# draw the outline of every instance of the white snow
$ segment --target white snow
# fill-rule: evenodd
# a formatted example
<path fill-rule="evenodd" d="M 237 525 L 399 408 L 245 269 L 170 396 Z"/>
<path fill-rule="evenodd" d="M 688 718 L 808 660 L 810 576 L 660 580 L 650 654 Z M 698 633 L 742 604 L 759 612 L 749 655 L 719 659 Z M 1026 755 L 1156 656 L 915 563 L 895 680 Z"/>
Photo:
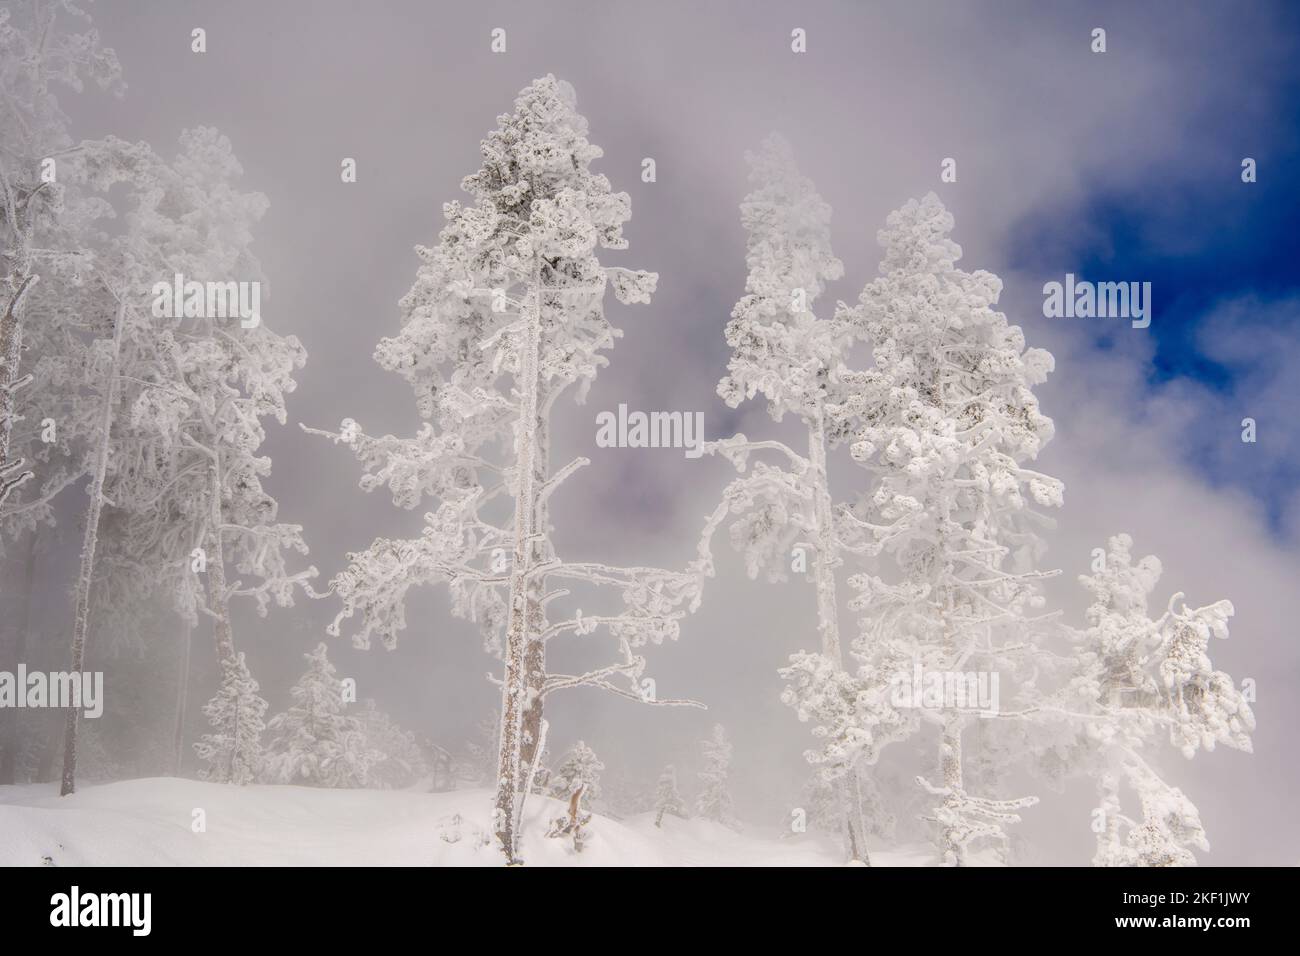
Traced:
<path fill-rule="evenodd" d="M 490 790 L 472 789 L 442 792 L 323 789 L 258 785 L 239 787 L 175 778 L 144 778 L 84 788 L 67 797 L 58 797 L 56 785 L 0 786 L 0 866 L 40 865 L 73 866 L 121 865 L 142 866 L 406 865 L 499 866 L 504 861 L 497 846 L 484 842 L 493 799 Z M 526 865 L 573 866 L 807 866 L 842 865 L 837 840 L 812 834 L 782 835 L 773 830 L 738 833 L 708 820 L 666 818 L 662 829 L 655 828 L 653 812 L 617 821 L 595 814 L 583 853 L 574 854 L 566 841 L 545 838 L 546 823 L 564 810 L 560 801 L 535 796 L 528 799 L 521 853 Z M 933 860 L 933 851 L 920 846 L 871 853 L 875 865 L 918 866 Z M 206 833 L 193 833 L 190 825 L 197 807 L 206 813 Z"/>

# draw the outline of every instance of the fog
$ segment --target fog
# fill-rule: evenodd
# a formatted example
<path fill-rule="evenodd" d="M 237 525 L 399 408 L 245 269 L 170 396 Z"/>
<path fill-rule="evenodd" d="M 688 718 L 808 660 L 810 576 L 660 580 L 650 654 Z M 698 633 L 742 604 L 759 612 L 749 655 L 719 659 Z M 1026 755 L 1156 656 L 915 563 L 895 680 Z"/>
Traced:
<path fill-rule="evenodd" d="M 1189 456 L 1188 435 L 1234 428 L 1247 413 L 1271 424 L 1259 447 L 1275 471 L 1296 463 L 1295 423 L 1279 416 L 1295 394 L 1285 374 L 1300 358 L 1292 300 L 1262 363 L 1238 335 L 1253 308 L 1225 302 L 1203 327 L 1201 352 L 1240 371 L 1232 392 L 1189 375 L 1154 375 L 1158 336 L 1126 326 L 1103 337 L 1089 321 L 1044 318 L 1041 291 L 1107 242 L 1107 222 L 1087 217 L 1092 197 L 1159 192 L 1162 183 L 1221 166 L 1234 179 L 1240 156 L 1267 153 L 1271 130 L 1287 116 L 1277 68 L 1289 48 L 1270 5 L 1102 4 L 1080 11 L 1042 3 L 426 3 L 95 2 L 91 14 L 123 64 L 126 96 L 61 95 L 76 138 L 114 135 L 170 153 L 182 128 L 211 124 L 227 134 L 244 169 L 242 185 L 271 199 L 254 244 L 267 275 L 261 314 L 270 329 L 299 337 L 309 354 L 283 428 L 271 423 L 265 448 L 282 519 L 301 524 L 323 584 L 376 536 L 418 537 L 425 508 L 398 510 L 384 492 L 363 493 L 352 456 L 297 424 L 333 429 L 350 416 L 374 434 L 412 435 L 420 423 L 408 386 L 371 360 L 377 340 L 398 330 L 398 301 L 415 279 L 415 244 L 433 244 L 462 178 L 479 167 L 478 144 L 530 80 L 550 72 L 571 83 L 603 158 L 593 166 L 632 197 L 627 249 L 606 261 L 660 273 L 652 304 L 607 307 L 622 336 L 582 406 L 565 397 L 555 410 L 554 460 L 592 459 L 551 502 L 557 551 L 570 558 L 679 568 L 693 557 L 701 526 L 735 471 L 718 458 L 689 459 L 678 450 L 598 448 L 595 415 L 627 407 L 702 413 L 706 436 L 797 437 L 795 423 L 773 424 L 760 397 L 731 411 L 714 392 L 730 355 L 722 331 L 745 285 L 745 245 L 737 207 L 748 189 L 743 154 L 779 130 L 833 211 L 832 240 L 846 272 L 817 305 L 822 315 L 878 274 L 877 232 L 889 211 L 934 189 L 955 217 L 963 268 L 994 271 L 1005 283 L 1001 306 L 1031 344 L 1054 352 L 1057 370 L 1038 393 L 1057 435 L 1035 467 L 1063 479 L 1067 492 L 1043 564 L 1063 572 L 1048 588 L 1053 604 L 1078 625 L 1088 596 L 1075 582 L 1108 536 L 1124 530 L 1166 566 L 1154 605 L 1183 590 L 1194 607 L 1229 597 L 1236 609 L 1231 638 L 1210 649 L 1217 667 L 1258 684 L 1254 754 L 1219 749 L 1187 763 L 1171 751 L 1160 768 L 1198 804 L 1216 864 L 1295 863 L 1300 827 L 1289 806 L 1300 781 L 1294 747 L 1300 654 L 1285 602 L 1300 570 L 1292 491 L 1222 479 L 1253 446 L 1223 442 Z M 779 700 L 786 657 L 816 644 L 813 591 L 806 581 L 749 580 L 723 534 L 717 537 L 718 574 L 677 640 L 646 652 L 659 695 L 700 699 L 708 710 L 646 707 L 583 689 L 548 701 L 552 755 L 584 739 L 609 768 L 649 792 L 667 762 L 690 779 L 712 724 L 725 724 L 734 745 L 733 784 L 738 816 L 753 826 L 780 826 L 799 803 L 810 733 Z M 235 617 L 235 637 L 274 712 L 281 710 L 312 646 L 325 639 L 339 671 L 416 736 L 459 753 L 499 703 L 499 665 L 440 589 L 414 589 L 398 648 L 359 650 L 324 633 L 339 604 L 331 598 Z M 61 500 L 58 536 L 46 535 L 33 587 L 32 631 L 42 664 L 64 666 L 84 495 L 74 488 Z M 1087 864 L 1093 790 L 1079 781 L 1022 814 L 1032 862 Z M 115 673 L 148 661 L 170 676 L 181 628 L 144 634 L 153 650 L 91 646 L 111 703 Z M 218 682 L 208 621 L 196 629 L 186 740 L 204 732 L 201 706 Z M 23 593 L 20 554 L 6 555 L 2 619 L 12 622 Z M 842 499 L 864 489 L 864 473 L 837 450 L 830 478 Z M 899 746 L 899 765 L 930 760 L 930 738 Z M 138 708 L 170 715 L 175 689 L 160 678 L 157 697 Z M 1178 291 L 1155 285 L 1155 325 Z M 1109 263 L 1115 279 L 1142 280 L 1119 256 Z M 1089 51 L 1093 27 L 1107 28 L 1107 53 Z M 192 28 L 206 29 L 207 53 L 190 52 Z M 340 182 L 342 158 L 356 158 L 357 182 Z M 807 53 L 791 53 L 791 29 L 806 30 Z M 940 182 L 940 162 L 956 158 L 957 182 Z M 492 53 L 490 32 L 506 29 L 507 52 Z M 588 658 L 556 644 L 558 666 Z M 1254 124 L 1250 144 L 1230 141 L 1242 124 Z M 640 177 L 645 157 L 655 159 L 656 181 Z M 1231 113 L 1220 138 L 1206 130 Z"/>

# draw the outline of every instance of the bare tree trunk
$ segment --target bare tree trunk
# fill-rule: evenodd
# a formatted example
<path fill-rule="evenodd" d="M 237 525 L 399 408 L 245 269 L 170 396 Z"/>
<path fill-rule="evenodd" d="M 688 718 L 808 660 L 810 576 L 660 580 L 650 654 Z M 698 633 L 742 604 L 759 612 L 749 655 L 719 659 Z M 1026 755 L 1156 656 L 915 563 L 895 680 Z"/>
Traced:
<path fill-rule="evenodd" d="M 812 466 L 814 487 L 814 507 L 817 532 L 814 580 L 817 596 L 818 629 L 821 637 L 821 653 L 839 669 L 843 670 L 843 658 L 838 625 L 838 607 L 835 574 L 836 556 L 834 542 L 833 518 L 827 470 L 824 426 L 820 414 L 809 423 L 809 459 Z M 865 837 L 866 830 L 855 768 L 851 768 L 837 786 L 844 819 L 844 841 L 849 860 L 870 864 Z"/>
<path fill-rule="evenodd" d="M 43 728 L 45 732 L 45 741 L 37 767 L 36 782 L 41 783 L 47 783 L 54 781 L 56 769 L 55 765 L 56 757 L 59 753 L 64 733 L 63 722 L 59 720 L 59 714 L 57 710 L 44 711 Z"/>
<path fill-rule="evenodd" d="M 17 665 L 24 662 L 27 654 L 31 601 L 38 542 L 41 533 L 38 528 L 29 534 L 24 564 L 23 589 L 14 642 L 13 666 L 11 672 L 16 673 Z M 11 785 L 16 783 L 18 755 L 21 744 L 18 718 L 14 716 L 5 721 L 5 732 L 0 744 L 0 785 Z"/>
<path fill-rule="evenodd" d="M 119 305 L 115 320 L 113 338 L 113 355 L 99 427 L 99 440 L 90 491 L 90 497 L 76 590 L 74 633 L 71 651 L 70 671 L 75 674 L 83 672 L 89 613 L 89 604 L 100 518 L 103 504 L 103 491 L 109 456 L 113 408 L 116 398 L 119 360 L 126 305 L 124 299 Z M 61 796 L 74 793 L 80 708 L 73 701 L 66 714 Z"/>
<path fill-rule="evenodd" d="M 961 715 L 955 715 L 948 718 L 944 726 L 940 747 L 940 774 L 942 786 L 957 794 L 964 789 L 962 762 L 962 738 L 963 721 Z M 967 861 L 964 845 L 954 839 L 950 829 L 944 829 L 941 834 L 941 850 L 945 859 L 951 858 L 957 867 L 965 866 Z"/>
<path fill-rule="evenodd" d="M 208 589 L 208 606 L 214 617 L 214 642 L 219 664 L 235 658 L 232 629 L 229 614 L 222 533 L 222 486 L 219 450 L 214 447 L 213 452 L 211 489 L 210 494 L 210 521 L 212 525 L 212 533 L 210 541 L 211 553 L 207 555 L 206 566 Z"/>
<path fill-rule="evenodd" d="M 505 667 L 502 696 L 497 788 L 494 813 L 495 832 L 508 862 L 517 864 L 517 804 L 521 782 L 522 719 L 528 696 L 527 667 L 530 616 L 529 607 L 529 574 L 534 545 L 533 538 L 537 490 L 535 483 L 536 422 L 539 404 L 538 387 L 541 304 L 541 265 L 538 259 L 534 267 L 534 309 L 529 317 L 528 338 L 521 359 L 520 379 L 523 385 L 517 435 L 515 531 L 515 546 L 510 585 L 510 607 L 504 651 Z"/>
<path fill-rule="evenodd" d="M 178 677 L 173 749 L 174 753 L 172 772 L 173 776 L 179 776 L 183 761 L 184 747 L 184 736 L 192 646 L 193 626 L 187 620 L 184 625 Z"/>
<path fill-rule="evenodd" d="M 540 760 L 544 750 L 548 728 L 547 722 L 543 720 L 539 728 L 539 736 L 534 749 L 533 759 L 528 766 L 528 771 L 519 802 L 520 813 L 517 813 L 516 824 L 518 826 L 518 820 L 527 796 L 531 794 L 534 781 L 539 768 Z"/>
<path fill-rule="evenodd" d="M 10 445 L 16 405 L 15 393 L 25 382 L 20 376 L 23 324 L 22 314 L 25 295 L 39 278 L 29 274 L 18 281 L 17 289 L 10 297 L 0 321 L 0 505 L 11 491 L 30 477 L 30 472 L 22 472 L 23 460 L 10 460 Z"/>
<path fill-rule="evenodd" d="M 542 691 L 546 676 L 544 631 L 546 614 L 542 600 L 546 592 L 546 575 L 537 575 L 529 581 L 529 639 L 525 657 L 526 681 L 529 695 L 522 719 L 521 764 L 526 767 L 535 767 L 541 756 L 543 709 Z M 534 486 L 540 490 L 550 478 L 548 413 L 540 410 L 536 420 L 536 443 L 534 467 Z M 544 537 L 549 527 L 549 509 L 546 501 L 539 497 L 534 520 L 534 531 L 537 536 L 532 545 L 532 561 L 534 565 L 549 559 L 550 555 L 546 553 Z M 539 380 L 539 406 L 542 384 Z"/>
<path fill-rule="evenodd" d="M 809 448 L 813 482 L 815 520 L 817 528 L 816 557 L 814 564 L 814 581 L 817 595 L 818 627 L 823 655 L 842 668 L 842 654 L 839 636 L 835 577 L 834 573 L 835 561 L 831 503 L 828 484 L 824 430 L 822 422 L 819 417 L 809 424 Z"/>

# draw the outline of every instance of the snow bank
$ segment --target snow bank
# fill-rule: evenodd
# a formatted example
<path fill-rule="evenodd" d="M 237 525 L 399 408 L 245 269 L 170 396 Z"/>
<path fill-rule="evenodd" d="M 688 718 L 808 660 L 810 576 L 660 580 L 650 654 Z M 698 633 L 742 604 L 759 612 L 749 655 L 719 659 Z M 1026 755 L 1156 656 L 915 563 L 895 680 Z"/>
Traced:
<path fill-rule="evenodd" d="M 486 789 L 447 792 L 340 790 L 258 785 L 239 787 L 172 778 L 147 778 L 89 787 L 62 799 L 53 785 L 0 787 L 0 865 L 206 865 L 210 866 L 355 865 L 465 866 L 500 865 L 502 857 L 489 840 L 488 827 L 492 797 Z M 665 819 L 663 829 L 655 828 L 651 813 L 617 821 L 597 815 L 589 826 L 590 838 L 581 855 L 544 835 L 549 818 L 562 814 L 560 802 L 535 796 L 528 801 L 522 854 L 527 864 L 560 866 L 837 865 L 840 861 L 835 844 L 812 835 L 737 833 L 705 820 Z M 878 854 L 877 864 L 915 866 L 926 861 L 922 851 Z M 197 810 L 203 811 L 206 832 L 192 832 Z"/>

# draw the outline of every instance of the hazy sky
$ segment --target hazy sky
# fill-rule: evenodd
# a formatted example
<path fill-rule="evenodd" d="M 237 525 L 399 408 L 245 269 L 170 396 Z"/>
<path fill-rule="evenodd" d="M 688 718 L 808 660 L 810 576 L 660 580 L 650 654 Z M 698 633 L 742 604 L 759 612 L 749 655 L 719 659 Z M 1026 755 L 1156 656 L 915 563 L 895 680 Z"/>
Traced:
<path fill-rule="evenodd" d="M 1294 743 L 1300 658 L 1292 615 L 1282 607 L 1300 573 L 1300 445 L 1292 415 L 1300 353 L 1294 268 L 1298 17 L 1282 3 L 1089 4 L 1084 12 L 1041 3 L 701 3 L 153 2 L 99 0 L 92 10 L 105 42 L 117 50 L 129 89 L 122 100 L 64 97 L 77 136 L 143 139 L 170 155 L 181 128 L 213 124 L 229 136 L 245 170 L 244 185 L 271 198 L 256 244 L 270 283 L 263 320 L 302 339 L 310 358 L 290 403 L 291 428 L 271 429 L 272 482 L 284 519 L 301 523 L 325 578 L 377 535 L 417 535 L 421 516 L 358 490 L 355 461 L 292 423 L 332 427 L 349 415 L 372 431 L 413 432 L 418 420 L 408 387 L 370 359 L 377 339 L 394 331 L 418 262 L 411 247 L 433 241 L 462 177 L 478 168 L 478 143 L 531 78 L 550 72 L 572 83 L 604 158 L 595 166 L 633 197 L 628 249 L 609 260 L 661 274 L 653 305 L 609 309 L 624 334 L 585 405 L 557 408 L 557 462 L 585 453 L 594 461 L 554 500 L 557 545 L 563 555 L 681 566 L 692 556 L 700 523 L 731 474 L 727 465 L 666 450 L 596 449 L 594 414 L 618 406 L 704 412 L 707 436 L 780 434 L 758 401 L 731 413 L 713 393 L 728 356 L 722 329 L 745 284 L 744 246 L 737 206 L 746 191 L 743 152 L 780 130 L 834 211 L 833 241 L 847 272 L 820 303 L 854 299 L 880 261 L 874 235 L 889 211 L 933 188 L 955 215 L 965 268 L 996 271 L 1006 283 L 1002 306 L 1030 341 L 1057 354 L 1057 372 L 1040 394 L 1058 435 L 1039 465 L 1066 481 L 1066 502 L 1046 560 L 1065 571 L 1052 594 L 1077 621 L 1085 599 L 1073 581 L 1108 535 L 1124 529 L 1167 567 L 1157 602 L 1182 589 L 1194 606 L 1229 597 L 1237 608 L 1230 641 L 1211 649 L 1220 668 L 1259 681 L 1255 756 L 1220 750 L 1168 771 L 1200 807 L 1217 863 L 1297 862 L 1300 828 L 1289 798 L 1300 786 Z M 733 554 L 719 547 L 721 573 L 679 643 L 650 652 L 660 694 L 698 696 L 710 712 L 644 708 L 582 691 L 551 709 L 553 752 L 583 736 L 611 766 L 647 780 L 669 759 L 688 764 L 711 721 L 725 722 L 734 738 L 743 814 L 776 824 L 796 799 L 808 732 L 777 699 L 785 656 L 815 643 L 810 587 L 747 581 Z M 495 704 L 498 692 L 479 676 L 497 669 L 470 628 L 448 616 L 444 591 L 417 592 L 399 650 L 358 652 L 333 642 L 339 666 L 410 728 L 456 748 Z M 322 602 L 244 623 L 236 636 L 276 708 L 335 606 Z M 1042 317 L 1042 284 L 1072 271 L 1098 280 L 1153 281 L 1153 327 Z M 1026 812 L 1025 833 L 1049 839 L 1074 863 L 1089 859 L 1088 788 Z M 832 476 L 844 498 L 858 487 L 860 474 L 840 461 Z M 1259 421 L 1259 443 L 1241 444 L 1239 420 Z M 1260 182 L 1241 183 L 1240 160 L 1257 158 Z M 341 158 L 357 159 L 358 183 L 340 183 Z M 1091 28 L 1107 29 L 1107 53 L 1089 52 Z M 942 158 L 957 159 L 957 183 L 939 183 Z M 807 54 L 790 52 L 790 30 L 807 30 Z M 490 31 L 507 30 L 507 53 L 490 53 Z M 207 30 L 207 53 L 190 52 L 192 28 Z M 642 158 L 656 159 L 657 183 L 640 182 Z"/>

